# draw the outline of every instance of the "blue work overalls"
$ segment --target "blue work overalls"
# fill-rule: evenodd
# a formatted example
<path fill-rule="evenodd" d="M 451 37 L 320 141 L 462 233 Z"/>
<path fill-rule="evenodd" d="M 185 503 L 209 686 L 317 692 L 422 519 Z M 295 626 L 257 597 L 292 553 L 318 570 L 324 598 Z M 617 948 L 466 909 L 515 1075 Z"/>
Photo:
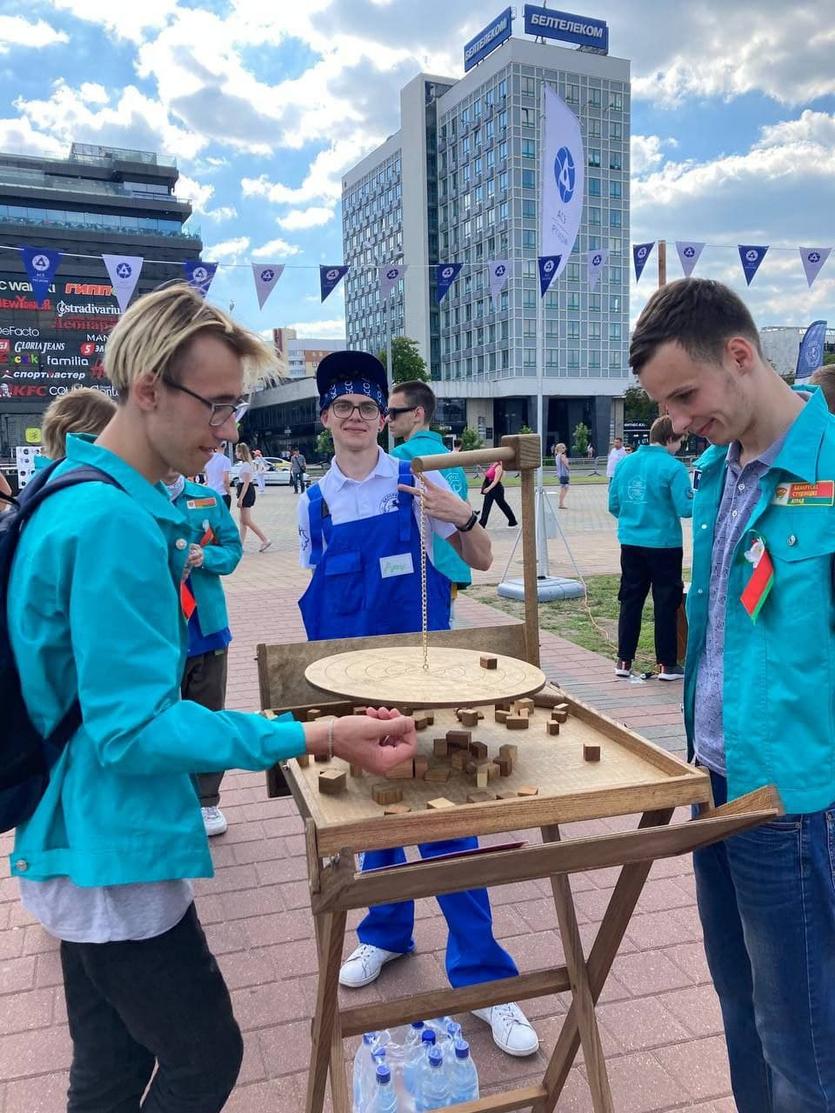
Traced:
<path fill-rule="evenodd" d="M 398 510 L 334 526 L 317 483 L 309 491 L 312 580 L 299 604 L 309 640 L 414 632 L 421 628 L 420 597 L 420 539 L 409 493 L 398 492 Z M 487 890 L 479 889 L 437 897 L 449 929 L 445 964 L 450 982 L 455 987 L 517 975 L 517 965 L 493 937 L 491 912 Z M 403 954 L 413 949 L 414 901 L 373 906 L 357 929 L 359 941 Z M 427 561 L 428 628 L 449 628 L 450 582 Z M 362 857 L 362 871 L 406 862 L 403 848 L 368 851 Z M 422 858 L 478 847 L 476 837 L 418 845 Z M 414 483 L 409 461 L 400 461 L 399 482 Z"/>

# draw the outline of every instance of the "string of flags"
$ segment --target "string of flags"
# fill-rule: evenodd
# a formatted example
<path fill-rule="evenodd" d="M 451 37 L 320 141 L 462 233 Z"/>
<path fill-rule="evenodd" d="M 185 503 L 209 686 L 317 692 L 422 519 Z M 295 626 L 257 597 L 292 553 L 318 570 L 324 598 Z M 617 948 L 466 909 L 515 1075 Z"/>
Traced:
<path fill-rule="evenodd" d="M 38 306 L 44 303 L 64 253 L 40 247 L 9 248 L 20 251 Z M 104 254 L 102 258 L 121 311 L 125 311 L 136 289 L 144 261 L 142 257 Z M 287 267 L 282 263 L 250 263 L 259 307 L 263 308 Z M 185 281 L 206 297 L 220 264 L 187 259 L 181 265 Z M 443 301 L 465 266 L 463 262 L 450 261 L 429 265 L 428 269 L 435 282 L 435 299 L 439 304 Z M 489 294 L 494 301 L 498 299 L 508 282 L 518 261 L 506 258 L 487 261 Z M 830 257 L 832 247 L 799 247 L 799 253 L 809 289 Z M 747 286 L 753 281 L 769 249 L 769 245 L 736 245 Z M 376 266 L 381 301 L 387 301 L 392 291 L 407 274 L 408 263 Z M 321 302 L 325 301 L 352 269 L 352 264 L 319 265 Z M 708 244 L 694 241 L 674 241 L 683 274 L 690 278 Z M 544 296 L 563 268 L 563 255 L 537 256 L 540 296 Z M 594 290 L 609 259 L 608 248 L 585 252 L 588 288 Z M 638 283 L 657 242 L 632 244 L 635 278 Z M 467 264 L 469 270 L 481 269 L 484 264 Z"/>

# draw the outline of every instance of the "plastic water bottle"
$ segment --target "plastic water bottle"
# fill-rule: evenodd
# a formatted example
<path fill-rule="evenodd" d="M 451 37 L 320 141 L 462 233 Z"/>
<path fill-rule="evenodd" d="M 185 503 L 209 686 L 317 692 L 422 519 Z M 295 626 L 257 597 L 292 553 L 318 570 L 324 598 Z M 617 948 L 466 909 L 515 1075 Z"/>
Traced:
<path fill-rule="evenodd" d="M 370 1089 L 374 1064 L 372 1056 L 379 1036 L 379 1032 L 373 1031 L 364 1034 L 355 1056 L 353 1071 L 353 1101 L 354 1113 L 362 1113 Z"/>
<path fill-rule="evenodd" d="M 479 1095 L 479 1086 L 477 1070 L 470 1054 L 469 1045 L 464 1039 L 457 1039 L 455 1043 L 454 1057 L 450 1064 L 449 1074 L 450 1090 L 450 1105 L 478 1099 Z"/>
<path fill-rule="evenodd" d="M 451 1019 L 445 1024 L 445 1041 L 446 1045 L 444 1048 L 445 1054 L 453 1054 L 455 1046 L 457 1040 L 461 1038 L 461 1024 Z"/>
<path fill-rule="evenodd" d="M 403 1078 L 406 1091 L 410 1095 L 414 1095 L 416 1073 L 422 1062 L 425 1052 L 422 1037 L 423 1033 L 426 1029 L 424 1021 L 412 1022 L 407 1031 L 406 1037 L 403 1043 Z"/>
<path fill-rule="evenodd" d="M 430 1046 L 417 1077 L 417 1085 L 415 1097 L 415 1107 L 416 1113 L 427 1113 L 427 1111 L 443 1108 L 449 1105 L 450 1097 L 449 1087 L 444 1066 L 444 1057 L 442 1051 L 434 1046 Z"/>
<path fill-rule="evenodd" d="M 363 1113 L 397 1113 L 397 1102 L 390 1067 L 384 1063 L 377 1064 L 371 1095 Z"/>

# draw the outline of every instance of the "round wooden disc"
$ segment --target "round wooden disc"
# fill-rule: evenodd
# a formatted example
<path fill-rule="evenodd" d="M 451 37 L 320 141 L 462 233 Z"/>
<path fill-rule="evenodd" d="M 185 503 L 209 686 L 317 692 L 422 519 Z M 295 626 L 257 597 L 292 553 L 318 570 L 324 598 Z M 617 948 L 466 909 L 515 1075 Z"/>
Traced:
<path fill-rule="evenodd" d="M 496 702 L 531 695 L 542 687 L 546 679 L 542 671 L 526 662 L 512 657 L 496 655 L 497 667 L 489 670 L 480 665 L 481 652 L 462 649 L 429 647 L 427 672 L 423 667 L 423 650 L 420 646 L 352 651 L 321 659 L 310 664 L 305 671 L 306 679 L 313 685 L 325 691 L 362 702 L 387 706 L 437 707 Z"/>

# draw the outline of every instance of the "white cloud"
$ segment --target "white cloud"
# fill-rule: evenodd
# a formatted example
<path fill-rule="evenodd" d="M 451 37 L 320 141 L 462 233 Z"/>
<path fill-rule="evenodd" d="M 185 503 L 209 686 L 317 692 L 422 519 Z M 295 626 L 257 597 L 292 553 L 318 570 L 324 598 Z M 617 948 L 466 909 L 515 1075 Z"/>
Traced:
<path fill-rule="evenodd" d="M 204 185 L 186 175 L 180 173 L 175 188 L 175 193 L 178 198 L 190 201 L 195 212 L 206 214 L 207 206 L 215 191 L 215 187 L 211 185 Z"/>
<path fill-rule="evenodd" d="M 328 223 L 334 216 L 334 209 L 316 206 L 305 209 L 292 210 L 283 216 L 277 218 L 277 223 L 288 231 L 303 230 L 321 226 Z"/>
<path fill-rule="evenodd" d="M 22 47 L 39 48 L 69 42 L 67 33 L 55 29 L 42 19 L 31 22 L 22 17 L 0 15 L 0 54 L 7 54 L 12 47 Z"/>
<path fill-rule="evenodd" d="M 293 245 L 282 239 L 278 238 L 270 241 L 251 251 L 251 257 L 255 259 L 271 259 L 274 261 L 281 261 L 282 258 L 299 254 L 301 249 L 297 246 Z"/>
<path fill-rule="evenodd" d="M 111 4 L 103 3 L 99 0 L 51 0 L 56 9 L 70 12 L 75 18 L 103 26 L 116 37 L 139 43 L 147 31 L 162 27 L 179 7 L 179 0 L 142 0 L 138 3 L 121 0 Z"/>
<path fill-rule="evenodd" d="M 67 156 L 69 148 L 68 143 L 35 129 L 28 117 L 0 119 L 0 149 L 20 154 L 44 157 L 62 158 Z"/>
<path fill-rule="evenodd" d="M 236 218 L 238 215 L 237 209 L 231 205 L 225 205 L 209 210 L 204 210 L 203 214 L 205 217 L 218 223 L 228 220 Z"/>
<path fill-rule="evenodd" d="M 235 262 L 248 251 L 251 242 L 249 237 L 243 236 L 220 242 L 213 246 L 204 248 L 203 254 L 211 261 L 218 261 Z"/>
<path fill-rule="evenodd" d="M 669 138 L 663 138 L 656 135 L 645 136 L 641 135 L 631 135 L 631 171 L 633 176 L 640 176 L 658 167 L 664 160 L 663 147 L 677 147 L 677 140 Z"/>
<path fill-rule="evenodd" d="M 312 321 L 292 324 L 288 327 L 295 329 L 300 338 L 312 337 L 319 338 L 339 338 L 345 336 L 345 322 L 342 318 L 322 321 Z"/>

